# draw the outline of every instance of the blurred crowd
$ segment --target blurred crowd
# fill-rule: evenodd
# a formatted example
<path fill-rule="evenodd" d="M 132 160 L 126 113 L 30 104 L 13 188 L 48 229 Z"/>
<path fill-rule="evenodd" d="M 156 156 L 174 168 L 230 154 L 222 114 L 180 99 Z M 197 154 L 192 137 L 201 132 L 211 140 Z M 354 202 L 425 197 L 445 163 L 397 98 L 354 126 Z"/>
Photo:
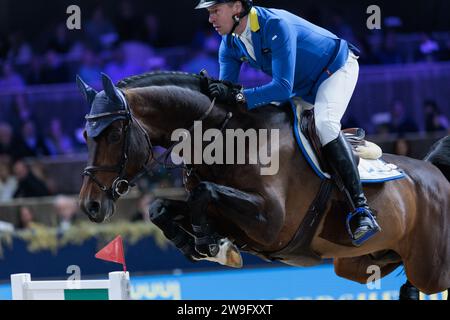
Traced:
<path fill-rule="evenodd" d="M 401 100 L 396 98 L 390 105 L 387 112 L 382 112 L 376 113 L 371 116 L 371 123 L 363 126 L 350 116 L 343 123 L 343 128 L 358 127 L 369 127 L 371 134 L 376 135 L 380 138 L 387 137 L 396 137 L 401 138 L 407 135 L 416 134 L 429 134 L 450 132 L 450 123 L 448 117 L 438 105 L 436 101 L 432 99 L 428 99 L 423 101 L 421 110 L 423 115 L 422 119 L 423 123 L 417 123 L 409 111 L 412 109 Z"/>
<path fill-rule="evenodd" d="M 42 25 L 42 32 L 30 39 L 20 30 L 6 34 L 0 34 L 0 89 L 4 90 L 22 87 L 28 85 L 73 82 L 75 74 L 79 74 L 89 83 L 97 83 L 99 71 L 106 72 L 116 81 L 127 76 L 153 70 L 179 70 L 196 73 L 205 67 L 214 78 L 218 76 L 217 50 L 221 39 L 206 22 L 195 34 L 190 45 L 183 47 L 161 38 L 160 22 L 157 16 L 151 13 L 142 13 L 138 11 L 132 1 L 121 1 L 114 14 L 107 14 L 101 5 L 87 15 L 86 21 L 83 20 L 82 32 L 69 31 L 64 23 L 57 25 Z M 361 64 L 393 64 L 426 61 L 445 61 L 450 59 L 450 37 L 448 33 L 427 33 L 403 34 L 402 29 L 402 20 L 396 16 L 385 20 L 382 30 L 355 30 L 344 17 L 344 13 L 336 10 L 324 15 L 317 23 L 359 47 L 362 52 L 360 60 Z"/>
<path fill-rule="evenodd" d="M 190 47 L 176 49 L 174 57 L 170 58 L 171 54 L 161 46 L 158 18 L 152 14 L 142 15 L 137 12 L 131 1 L 122 1 L 114 17 L 108 17 L 101 6 L 97 7 L 83 25 L 82 32 L 70 32 L 64 23 L 54 26 L 43 26 L 42 30 L 48 31 L 28 40 L 20 30 L 7 35 L 0 35 L 0 89 L 4 90 L 21 88 L 27 85 L 62 83 L 73 82 L 75 75 L 79 74 L 87 83 L 96 83 L 99 79 L 98 74 L 105 71 L 113 80 L 117 81 L 127 76 L 154 70 L 180 70 L 190 72 L 197 72 L 206 67 L 210 72 L 212 76 L 218 76 L 217 51 L 220 41 L 220 37 L 210 30 L 204 31 L 200 30 L 194 39 Z"/>
<path fill-rule="evenodd" d="M 52 207 L 48 210 L 47 214 L 54 214 L 55 225 L 49 225 L 42 222 L 42 218 L 40 219 L 36 215 L 36 208 L 31 205 L 16 206 L 16 212 L 15 223 L 3 221 L 0 215 L 0 233 L 6 231 L 11 232 L 28 230 L 32 231 L 37 227 L 47 226 L 56 228 L 57 234 L 63 234 L 71 228 L 71 227 L 79 225 L 82 221 L 88 221 L 88 218 L 82 213 L 80 211 L 76 197 L 64 195 L 56 195 L 54 199 Z M 136 201 L 136 211 L 130 216 L 129 220 L 134 223 L 145 222 L 150 222 L 149 213 L 148 209 L 151 203 L 154 199 L 154 194 L 146 192 L 148 193 L 143 193 Z"/>

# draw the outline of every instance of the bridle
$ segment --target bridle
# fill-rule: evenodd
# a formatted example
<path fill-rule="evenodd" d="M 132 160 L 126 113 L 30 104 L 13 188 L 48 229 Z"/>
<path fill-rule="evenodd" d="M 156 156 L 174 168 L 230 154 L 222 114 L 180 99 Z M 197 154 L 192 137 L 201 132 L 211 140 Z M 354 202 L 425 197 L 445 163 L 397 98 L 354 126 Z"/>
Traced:
<path fill-rule="evenodd" d="M 139 121 L 135 119 L 122 92 L 120 92 L 124 105 L 124 110 L 120 110 L 112 112 L 107 112 L 96 115 L 88 115 L 84 118 L 88 121 L 97 121 L 107 117 L 120 115 L 125 117 L 125 124 L 123 127 L 122 136 L 124 136 L 121 153 L 122 153 L 120 162 L 114 166 L 87 166 L 83 171 L 82 176 L 87 176 L 111 199 L 115 201 L 129 192 L 130 188 L 134 186 L 139 179 L 145 175 L 151 175 L 154 168 L 158 164 L 163 165 L 166 169 L 166 162 L 177 142 L 171 145 L 162 155 L 157 158 L 154 157 L 153 145 L 147 132 L 142 126 Z M 127 179 L 125 169 L 128 162 L 128 156 L 130 141 L 130 128 L 133 123 L 136 123 L 141 132 L 144 134 L 149 152 L 146 161 L 136 175 L 132 179 Z M 110 187 L 100 182 L 96 176 L 96 172 L 115 172 L 119 175 L 113 181 Z M 215 98 L 205 113 L 196 121 L 203 121 L 211 112 L 215 104 Z M 222 123 L 221 130 L 222 132 L 226 125 L 233 115 L 231 112 L 228 112 L 225 119 Z M 170 169 L 179 168 L 187 169 L 190 175 L 194 169 L 183 163 Z M 190 134 L 193 131 L 195 123 L 189 129 Z"/>
<path fill-rule="evenodd" d="M 98 121 L 105 118 L 113 116 L 123 116 L 126 118 L 122 133 L 124 137 L 124 141 L 122 145 L 121 158 L 118 164 L 114 166 L 89 166 L 84 169 L 82 176 L 87 176 L 110 198 L 114 201 L 128 193 L 130 189 L 140 177 L 151 170 L 147 164 L 154 158 L 153 147 L 147 133 L 138 121 L 134 118 L 124 97 L 123 98 L 125 109 L 112 112 L 107 112 L 95 115 L 88 115 L 84 118 L 88 121 Z M 126 174 L 125 169 L 128 162 L 128 156 L 130 141 L 130 130 L 132 123 L 136 123 L 138 127 L 142 132 L 144 134 L 149 152 L 145 162 L 137 174 L 133 178 L 129 180 L 125 178 Z M 113 181 L 110 187 L 100 182 L 96 176 L 96 172 L 116 172 L 118 175 Z"/>

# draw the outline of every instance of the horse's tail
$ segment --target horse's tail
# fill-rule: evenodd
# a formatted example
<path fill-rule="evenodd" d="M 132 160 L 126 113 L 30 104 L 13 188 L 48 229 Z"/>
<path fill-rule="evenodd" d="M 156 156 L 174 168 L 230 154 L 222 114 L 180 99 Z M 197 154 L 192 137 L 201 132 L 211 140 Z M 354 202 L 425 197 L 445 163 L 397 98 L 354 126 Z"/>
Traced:
<path fill-rule="evenodd" d="M 450 183 L 450 134 L 438 141 L 432 146 L 430 152 L 425 156 L 424 160 L 430 162 L 440 169 Z"/>

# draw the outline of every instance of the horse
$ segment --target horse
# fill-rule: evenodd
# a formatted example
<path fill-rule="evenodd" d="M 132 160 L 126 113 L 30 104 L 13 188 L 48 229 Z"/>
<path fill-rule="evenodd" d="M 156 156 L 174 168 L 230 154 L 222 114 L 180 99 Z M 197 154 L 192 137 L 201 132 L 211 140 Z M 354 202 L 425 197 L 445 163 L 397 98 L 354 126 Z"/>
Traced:
<path fill-rule="evenodd" d="M 80 207 L 93 222 L 101 223 L 113 215 L 116 201 L 134 185 L 137 179 L 162 161 L 154 158 L 153 146 L 161 146 L 170 152 L 175 144 L 171 134 L 180 127 L 190 133 L 196 120 L 202 120 L 202 130 L 215 129 L 217 133 L 226 129 L 277 129 L 282 138 L 270 153 L 279 155 L 279 169 L 277 174 L 261 175 L 262 164 L 246 163 L 237 165 L 200 163 L 185 166 L 185 187 L 188 193 L 187 200 L 156 199 L 150 206 L 151 221 L 192 261 L 217 257 L 225 240 L 231 242 L 226 253 L 230 259 L 239 250 L 246 251 L 268 260 L 278 260 L 289 265 L 300 266 L 315 265 L 300 251 L 291 251 L 291 258 L 276 257 L 292 241 L 323 181 L 315 173 L 302 154 L 294 139 L 292 110 L 286 105 L 268 105 L 249 111 L 238 105 L 228 105 L 212 102 L 207 93 L 208 78 L 200 75 L 171 72 L 153 72 L 127 78 L 115 84 L 106 75 L 102 74 L 103 91 L 97 92 L 78 77 L 77 82 L 80 90 L 91 107 L 85 132 L 88 149 L 88 161 L 79 195 Z M 402 265 L 408 281 L 402 286 L 400 297 L 404 299 L 418 299 L 418 289 L 427 295 L 441 292 L 450 288 L 450 185 L 448 172 L 450 167 L 450 135 L 437 143 L 423 161 L 385 153 L 382 159 L 404 170 L 405 178 L 377 184 L 364 185 L 364 190 L 382 231 L 359 247 L 352 245 L 345 228 L 342 204 L 343 194 L 336 188 L 331 189 L 330 198 L 324 207 L 325 213 L 311 237 L 310 248 L 320 259 L 333 259 L 335 275 L 360 283 L 367 283 L 369 266 L 378 265 L 382 278 Z"/>

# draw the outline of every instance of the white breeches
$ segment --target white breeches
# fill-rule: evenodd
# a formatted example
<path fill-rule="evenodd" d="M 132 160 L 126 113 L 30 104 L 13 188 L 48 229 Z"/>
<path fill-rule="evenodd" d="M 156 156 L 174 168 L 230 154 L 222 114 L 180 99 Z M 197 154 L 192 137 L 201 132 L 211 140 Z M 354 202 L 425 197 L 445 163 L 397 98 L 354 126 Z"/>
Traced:
<path fill-rule="evenodd" d="M 322 145 L 322 147 L 338 137 L 341 129 L 341 120 L 347 108 L 355 88 L 358 78 L 359 70 L 358 57 L 350 51 L 346 64 L 334 73 L 319 86 L 314 107 L 314 112 L 316 129 Z M 301 99 L 301 103 L 309 110 L 312 105 Z"/>

